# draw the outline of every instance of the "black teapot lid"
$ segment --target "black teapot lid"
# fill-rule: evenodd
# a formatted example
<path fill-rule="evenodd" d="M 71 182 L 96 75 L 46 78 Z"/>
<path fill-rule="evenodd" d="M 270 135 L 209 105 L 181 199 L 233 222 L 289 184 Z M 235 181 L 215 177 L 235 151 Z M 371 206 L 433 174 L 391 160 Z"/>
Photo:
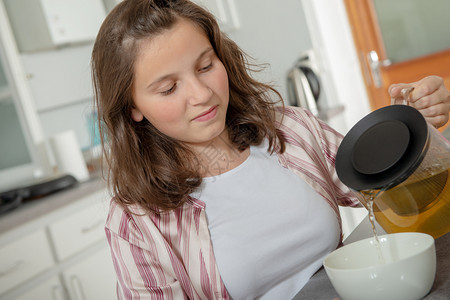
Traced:
<path fill-rule="evenodd" d="M 363 190 L 378 189 L 395 186 L 405 180 L 421 163 L 428 147 L 428 128 L 425 118 L 415 108 L 405 105 L 391 105 L 377 110 L 369 114 L 354 125 L 344 138 L 339 147 L 336 158 L 336 169 L 338 177 L 344 184 L 353 189 L 359 191 Z"/>

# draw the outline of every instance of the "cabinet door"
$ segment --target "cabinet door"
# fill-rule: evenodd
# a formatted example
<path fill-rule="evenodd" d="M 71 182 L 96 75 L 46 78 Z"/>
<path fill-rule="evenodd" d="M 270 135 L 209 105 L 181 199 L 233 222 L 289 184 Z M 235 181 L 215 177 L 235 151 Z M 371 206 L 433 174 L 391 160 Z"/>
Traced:
<path fill-rule="evenodd" d="M 116 299 L 116 277 L 109 249 L 106 245 L 105 248 L 103 248 L 81 262 L 63 271 L 63 276 L 71 299 L 78 300 Z"/>
<path fill-rule="evenodd" d="M 90 99 L 93 95 L 91 82 L 90 67 L 89 65 L 92 48 L 91 44 L 57 50 L 51 50 L 43 52 L 21 55 L 21 62 L 27 75 L 27 83 L 32 94 L 35 102 L 36 109 L 40 112 L 46 112 L 69 105 Z"/>
<path fill-rule="evenodd" d="M 94 40 L 102 22 L 106 16 L 104 5 L 102 0 L 68 0 L 64 1 L 58 0 L 40 0 L 45 18 L 51 36 L 53 41 L 56 45 L 75 42 Z M 83 22 L 79 22 L 81 18 Z"/>
<path fill-rule="evenodd" d="M 57 300 L 62 300 L 67 299 L 64 292 L 64 289 L 59 280 L 58 277 L 55 276 L 34 288 L 19 296 L 13 299 L 16 300 L 34 300 L 38 299 Z"/>
<path fill-rule="evenodd" d="M 104 229 L 104 226 L 106 218 L 106 211 L 104 205 L 100 200 L 104 196 L 103 191 L 86 197 L 84 201 L 91 200 L 93 204 L 65 218 L 50 224 L 49 231 L 54 244 L 56 255 L 59 261 L 65 260 L 77 253 L 102 240 L 106 240 Z"/>
<path fill-rule="evenodd" d="M 2 294 L 8 290 L 21 284 L 43 272 L 53 266 L 53 259 L 51 253 L 50 246 L 46 237 L 44 230 L 39 230 L 35 232 L 20 238 L 10 243 L 0 247 L 0 294 Z"/>
<path fill-rule="evenodd" d="M 102 0 L 4 0 L 5 7 L 8 13 L 8 18 L 14 33 L 17 45 L 20 52 L 29 52 L 43 50 L 63 45 L 80 42 L 93 41 L 106 15 Z"/>

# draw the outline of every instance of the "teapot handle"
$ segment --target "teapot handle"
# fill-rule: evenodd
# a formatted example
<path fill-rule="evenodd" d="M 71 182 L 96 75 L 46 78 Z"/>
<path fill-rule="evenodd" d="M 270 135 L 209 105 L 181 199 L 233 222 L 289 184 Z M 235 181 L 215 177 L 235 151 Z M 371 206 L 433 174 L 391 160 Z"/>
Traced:
<path fill-rule="evenodd" d="M 409 88 L 404 88 L 400 91 L 401 97 L 395 98 L 391 98 L 391 105 L 401 104 L 405 105 L 409 105 L 409 101 L 411 92 L 414 90 L 414 87 L 407 87 Z"/>

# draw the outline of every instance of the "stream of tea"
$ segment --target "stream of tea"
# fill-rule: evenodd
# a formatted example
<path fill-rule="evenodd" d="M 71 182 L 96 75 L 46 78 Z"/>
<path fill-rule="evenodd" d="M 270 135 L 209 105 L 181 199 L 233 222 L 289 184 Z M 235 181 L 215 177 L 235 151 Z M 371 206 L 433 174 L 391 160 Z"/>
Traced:
<path fill-rule="evenodd" d="M 380 264 L 385 264 L 385 260 L 383 255 L 382 253 L 380 240 L 379 240 L 375 224 L 375 216 L 373 207 L 374 203 L 374 201 L 379 192 L 376 193 L 372 192 L 365 195 L 362 192 L 362 196 L 366 198 L 368 211 L 369 220 L 371 224 L 375 242 L 375 246 L 377 249 L 378 256 L 378 260 Z"/>

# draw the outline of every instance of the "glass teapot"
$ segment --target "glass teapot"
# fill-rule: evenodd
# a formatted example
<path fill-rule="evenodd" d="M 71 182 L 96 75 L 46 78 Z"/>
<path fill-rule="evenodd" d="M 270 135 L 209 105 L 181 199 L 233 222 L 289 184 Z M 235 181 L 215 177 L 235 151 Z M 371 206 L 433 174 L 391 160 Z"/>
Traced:
<path fill-rule="evenodd" d="M 337 174 L 341 181 L 353 190 L 359 192 L 359 199 L 365 207 L 369 207 L 368 201 L 373 201 L 373 209 L 375 218 L 387 233 L 411 231 L 428 233 L 436 238 L 445 234 L 450 230 L 450 182 L 449 178 L 450 156 L 450 144 L 437 129 L 427 123 L 421 113 L 411 106 L 394 104 L 377 110 L 371 113 L 358 122 L 348 133 L 344 138 L 338 150 L 336 158 L 336 166 Z"/>

